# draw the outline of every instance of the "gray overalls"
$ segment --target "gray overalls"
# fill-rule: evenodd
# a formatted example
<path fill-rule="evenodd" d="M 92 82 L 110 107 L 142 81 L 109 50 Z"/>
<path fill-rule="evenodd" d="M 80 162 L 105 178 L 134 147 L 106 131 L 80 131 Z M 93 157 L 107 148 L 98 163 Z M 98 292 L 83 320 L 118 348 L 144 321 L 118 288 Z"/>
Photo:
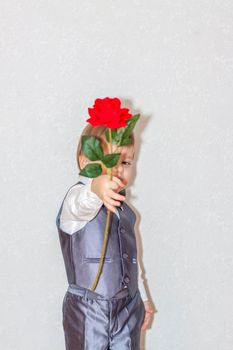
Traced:
<path fill-rule="evenodd" d="M 76 232 L 68 234 L 60 229 L 60 216 L 64 200 L 69 190 L 68 190 L 64 198 L 57 217 L 56 222 L 69 285 L 63 300 L 63 325 L 65 337 L 66 350 L 124 350 L 128 349 L 135 350 L 140 350 L 140 331 L 145 312 L 138 286 L 137 252 L 134 228 L 136 216 L 132 209 L 124 202 L 117 209 L 120 217 L 112 213 L 110 218 L 108 243 L 103 268 L 98 284 L 94 293 L 90 289 L 96 275 L 100 258 L 107 212 L 107 208 L 103 204 L 96 216 L 82 228 Z M 120 194 L 126 194 L 123 189 Z"/>

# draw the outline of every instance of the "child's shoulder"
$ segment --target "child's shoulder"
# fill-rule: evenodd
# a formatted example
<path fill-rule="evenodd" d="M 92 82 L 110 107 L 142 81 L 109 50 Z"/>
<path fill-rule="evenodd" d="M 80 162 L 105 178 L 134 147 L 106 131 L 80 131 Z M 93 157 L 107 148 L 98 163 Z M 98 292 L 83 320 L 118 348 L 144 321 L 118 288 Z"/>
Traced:
<path fill-rule="evenodd" d="M 69 187 L 65 195 L 65 197 L 71 192 L 78 190 L 76 189 L 83 187 L 81 186 L 85 186 L 89 185 L 92 179 L 90 178 L 89 178 L 79 175 L 78 179 L 77 180 L 74 184 Z"/>
<path fill-rule="evenodd" d="M 68 190 L 66 190 L 65 194 L 63 196 L 62 204 L 64 205 L 68 200 L 69 202 L 71 198 L 75 196 L 76 198 L 80 191 L 80 189 L 84 186 L 88 184 L 86 183 L 80 179 L 77 180 L 79 181 L 73 184 L 74 185 L 69 186 Z"/>

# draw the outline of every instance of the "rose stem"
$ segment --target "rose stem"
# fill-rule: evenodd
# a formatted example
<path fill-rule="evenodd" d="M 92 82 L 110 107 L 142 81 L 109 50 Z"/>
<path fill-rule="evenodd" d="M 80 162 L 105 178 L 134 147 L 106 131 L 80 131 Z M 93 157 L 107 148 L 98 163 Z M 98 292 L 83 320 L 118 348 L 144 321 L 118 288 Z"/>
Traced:
<path fill-rule="evenodd" d="M 108 235 L 109 221 L 111 212 L 108 208 L 106 222 L 105 226 L 104 237 L 101 253 L 101 256 L 99 264 L 97 273 L 91 289 L 93 291 L 95 290 L 97 285 L 102 271 L 104 258 L 105 256 L 107 243 L 108 239 Z M 111 155 L 112 151 L 112 132 L 111 128 L 108 128 L 109 134 L 109 152 Z M 112 179 L 112 170 L 111 168 L 107 168 L 107 172 L 110 178 L 111 181 Z"/>

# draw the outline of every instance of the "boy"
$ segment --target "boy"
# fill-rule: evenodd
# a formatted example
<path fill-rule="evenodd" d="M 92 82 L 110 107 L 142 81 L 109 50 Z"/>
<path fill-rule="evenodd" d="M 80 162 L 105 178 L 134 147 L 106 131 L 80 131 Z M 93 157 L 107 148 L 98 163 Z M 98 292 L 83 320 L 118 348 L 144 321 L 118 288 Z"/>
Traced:
<path fill-rule="evenodd" d="M 136 216 L 132 209 L 125 203 L 126 193 L 125 188 L 128 184 L 132 176 L 132 167 L 134 155 L 134 143 L 127 146 L 119 147 L 112 145 L 112 152 L 122 153 L 116 166 L 112 168 L 113 176 L 111 181 L 105 169 L 99 177 L 89 178 L 79 175 L 79 181 L 68 190 L 57 217 L 57 226 L 69 284 L 63 303 L 63 324 L 65 336 L 66 350 L 78 350 L 89 349 L 102 350 L 109 349 L 120 350 L 129 349 L 138 350 L 140 346 L 140 332 L 142 325 L 145 330 L 148 326 L 149 320 L 152 310 L 141 281 L 139 293 L 137 279 L 138 271 L 136 241 L 134 231 Z M 108 243 L 103 269 L 95 293 L 89 290 L 95 277 L 100 257 L 107 208 L 112 211 Z M 88 125 L 84 130 L 81 136 L 86 135 L 95 136 L 101 139 L 104 150 L 107 154 L 107 145 L 104 138 L 106 128 L 102 126 L 94 127 Z M 77 162 L 81 170 L 90 162 L 81 151 L 81 140 L 77 152 Z"/>

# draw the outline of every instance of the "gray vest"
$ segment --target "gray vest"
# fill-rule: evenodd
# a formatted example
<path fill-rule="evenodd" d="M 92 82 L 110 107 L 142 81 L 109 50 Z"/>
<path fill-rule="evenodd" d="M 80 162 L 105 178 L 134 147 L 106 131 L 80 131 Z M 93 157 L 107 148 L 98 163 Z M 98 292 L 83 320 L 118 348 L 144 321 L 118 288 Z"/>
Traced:
<path fill-rule="evenodd" d="M 134 227 L 136 216 L 132 209 L 123 201 L 121 207 L 117 207 L 120 219 L 112 212 L 110 217 L 108 241 L 105 258 L 101 275 L 97 286 L 95 292 L 100 294 L 107 298 L 112 298 L 121 288 L 128 287 L 129 293 L 133 298 L 137 290 L 138 286 L 137 251 Z M 97 272 L 100 259 L 107 213 L 107 209 L 103 204 L 97 215 L 82 228 L 72 234 L 68 234 L 60 229 L 60 217 L 64 200 L 69 191 L 69 189 L 64 198 L 57 216 L 56 223 L 58 229 L 59 237 L 67 275 L 68 283 L 77 285 L 85 288 L 90 289 L 95 278 Z M 125 194 L 125 189 L 119 193 Z"/>

